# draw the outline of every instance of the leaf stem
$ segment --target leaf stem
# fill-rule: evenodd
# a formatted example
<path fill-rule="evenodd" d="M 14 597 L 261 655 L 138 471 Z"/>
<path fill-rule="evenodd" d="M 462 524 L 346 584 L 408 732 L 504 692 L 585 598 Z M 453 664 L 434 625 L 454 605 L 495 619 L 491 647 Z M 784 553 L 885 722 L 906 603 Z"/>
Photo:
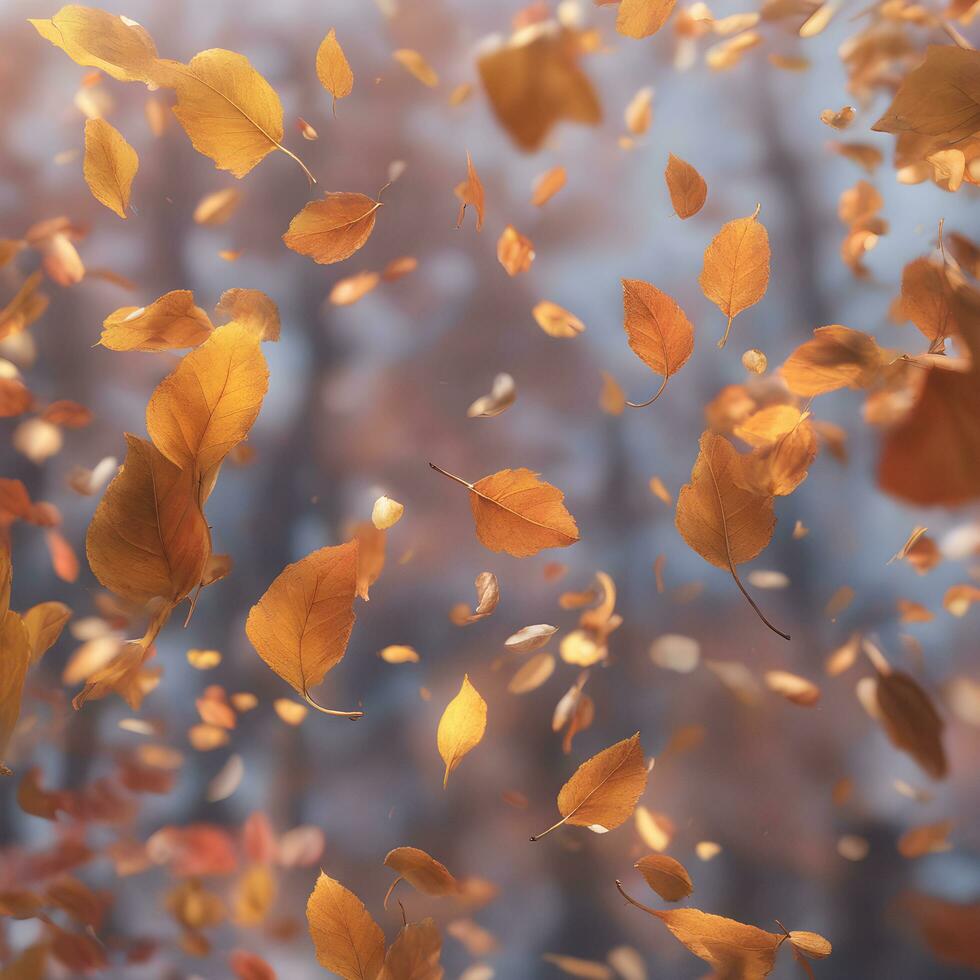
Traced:
<path fill-rule="evenodd" d="M 771 630 L 786 640 L 791 641 L 791 635 L 784 632 L 771 623 L 747 591 L 742 583 L 733 563 L 729 559 L 729 566 L 731 574 L 737 586 L 750 605 L 765 625 Z"/>
<path fill-rule="evenodd" d="M 310 182 L 311 186 L 318 184 L 316 179 L 305 164 L 299 157 L 286 147 L 280 143 L 275 144 L 288 156 L 294 160 L 302 169 Z"/>
<path fill-rule="evenodd" d="M 659 388 L 653 396 L 646 401 L 641 403 L 634 403 L 627 400 L 626 405 L 631 408 L 638 409 L 647 407 L 652 404 L 658 399 L 665 389 L 669 375 L 665 375 Z"/>
<path fill-rule="evenodd" d="M 660 912 L 632 898 L 624 889 L 621 881 L 617 879 L 615 883 L 617 889 L 620 893 L 630 904 L 655 917 L 660 917 Z"/>
<path fill-rule="evenodd" d="M 389 900 L 396 886 L 403 880 L 403 876 L 398 876 L 392 883 L 387 891 L 383 901 L 383 909 L 387 910 Z"/>
<path fill-rule="evenodd" d="M 329 709 L 322 706 L 312 698 L 308 691 L 304 687 L 303 696 L 306 703 L 318 711 L 326 715 L 338 717 L 344 717 L 349 719 L 355 721 L 364 716 L 364 712 L 359 710 L 353 711 L 342 711 L 334 709 Z"/>
<path fill-rule="evenodd" d="M 433 470 L 462 485 L 471 490 L 473 489 L 473 485 L 459 477 L 443 469 L 430 461 L 427 463 Z"/>
<path fill-rule="evenodd" d="M 562 826 L 569 817 L 563 817 L 563 818 L 543 832 L 539 834 L 530 836 L 529 840 L 532 842 L 536 842 L 554 830 Z"/>
<path fill-rule="evenodd" d="M 717 343 L 718 349 L 723 349 L 727 342 L 732 327 L 734 316 L 729 315 L 725 331 L 722 338 Z"/>

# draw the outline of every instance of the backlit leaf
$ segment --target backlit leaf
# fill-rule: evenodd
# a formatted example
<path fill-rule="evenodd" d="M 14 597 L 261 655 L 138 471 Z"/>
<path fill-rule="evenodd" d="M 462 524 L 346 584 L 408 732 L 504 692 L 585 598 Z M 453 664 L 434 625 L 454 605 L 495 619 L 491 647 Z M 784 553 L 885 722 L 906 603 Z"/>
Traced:
<path fill-rule="evenodd" d="M 385 954 L 384 934 L 357 896 L 321 871 L 315 887 L 308 900 L 306 912 L 309 929 L 319 964 L 348 980 L 376 980 L 384 962 Z"/>
<path fill-rule="evenodd" d="M 125 220 L 129 204 L 131 185 L 139 165 L 137 153 L 114 127 L 103 119 L 89 119 L 85 126 L 85 153 L 83 171 L 85 180 L 93 196 L 101 203 Z"/>
<path fill-rule="evenodd" d="M 343 712 L 327 711 L 312 701 L 309 693 L 344 656 L 355 621 L 353 605 L 357 584 L 358 543 L 354 542 L 322 548 L 285 568 L 251 609 L 246 624 L 247 637 L 268 666 L 288 683 L 312 705 L 325 713 L 359 718 L 363 712 Z"/>
<path fill-rule="evenodd" d="M 455 770 L 465 756 L 482 740 L 486 726 L 487 704 L 469 681 L 468 675 L 464 675 L 460 690 L 447 706 L 440 719 L 437 732 L 437 747 L 445 764 L 444 789 L 447 784 L 450 773 Z"/>
<path fill-rule="evenodd" d="M 106 348 L 117 351 L 159 351 L 199 346 L 211 335 L 213 327 L 207 313 L 195 304 L 193 293 L 188 290 L 175 290 L 165 294 L 145 307 L 124 306 L 116 310 L 105 319 L 99 342 Z"/>
<path fill-rule="evenodd" d="M 348 258 L 364 245 L 374 229 L 377 210 L 382 204 L 360 193 L 330 192 L 324 199 L 307 204 L 291 221 L 288 229 L 282 237 L 286 246 L 298 253 L 309 257 L 319 264 L 332 264 Z"/>

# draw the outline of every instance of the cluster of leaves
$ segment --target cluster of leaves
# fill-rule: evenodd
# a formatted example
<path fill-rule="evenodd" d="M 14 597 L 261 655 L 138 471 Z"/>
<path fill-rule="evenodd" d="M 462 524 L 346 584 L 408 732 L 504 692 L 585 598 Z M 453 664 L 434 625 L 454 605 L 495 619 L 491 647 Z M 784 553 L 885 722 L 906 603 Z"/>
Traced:
<path fill-rule="evenodd" d="M 658 477 L 650 489 L 673 508 L 680 538 L 708 563 L 727 572 L 767 628 L 787 640 L 749 594 L 738 567 L 758 557 L 774 537 L 777 503 L 804 483 L 822 445 L 838 459 L 847 455 L 844 432 L 813 415 L 813 398 L 848 388 L 865 392 L 864 418 L 883 429 L 878 474 L 881 490 L 911 504 L 954 506 L 980 499 L 980 246 L 940 224 L 935 249 L 905 265 L 892 318 L 919 328 L 924 350 L 886 350 L 867 332 L 838 324 L 822 325 L 770 375 L 764 351 L 745 350 L 746 381 L 725 387 L 708 403 L 690 478 L 674 500 Z M 109 479 L 89 526 L 85 552 L 91 571 L 106 590 L 64 680 L 83 686 L 73 706 L 116 694 L 135 712 L 160 680 L 154 642 L 182 602 L 193 612 L 203 590 L 233 571 L 230 556 L 214 553 L 206 508 L 225 460 L 248 461 L 246 439 L 261 410 L 269 375 L 261 344 L 278 340 L 281 327 L 276 302 L 255 289 L 228 289 L 209 316 L 189 290 L 176 289 L 141 307 L 123 306 L 104 317 L 100 344 L 111 352 L 187 352 L 148 397 L 145 438 L 127 433 L 123 467 L 110 458 L 71 479 L 78 494 L 95 495 Z M 212 947 L 206 931 L 230 918 L 245 929 L 268 923 L 282 872 L 319 863 L 324 844 L 317 828 L 299 827 L 278 837 L 262 815 L 250 818 L 239 839 L 213 825 L 168 826 L 140 842 L 126 828 L 144 794 L 168 792 L 177 763 L 163 745 L 120 758 L 114 774 L 79 790 L 47 790 L 36 768 L 22 774 L 17 802 L 31 816 L 78 826 L 56 849 L 24 861 L 22 886 L 0 892 L 4 913 L 44 923 L 44 938 L 21 952 L 3 976 L 41 977 L 49 957 L 76 974 L 105 968 L 111 955 L 95 938 L 110 900 L 69 873 L 93 857 L 83 835 L 87 824 L 104 823 L 117 832 L 107 850 L 120 876 L 163 865 L 178 880 L 165 897 L 187 953 L 204 956 Z M 851 92 L 862 101 L 889 89 L 892 104 L 872 128 L 896 135 L 895 166 L 903 184 L 931 181 L 951 194 L 980 183 L 980 57 L 955 24 L 969 25 L 977 4 L 955 0 L 943 11 L 891 0 L 872 8 L 842 54 Z M 39 35 L 100 76 L 172 93 L 174 115 L 197 151 L 238 179 L 278 150 L 317 181 L 284 142 L 283 108 L 276 92 L 241 53 L 210 48 L 184 63 L 160 57 L 150 33 L 128 18 L 73 4 L 32 23 Z M 261 659 L 302 698 L 276 701 L 281 719 L 298 725 L 308 709 L 356 720 L 364 711 L 325 709 L 310 693 L 347 654 L 356 613 L 385 566 L 387 532 L 404 516 L 404 505 L 384 495 L 341 543 L 321 548 L 284 568 L 250 609 L 244 632 Z M 580 61 L 603 47 L 601 30 L 535 3 L 515 18 L 512 35 L 480 50 L 475 69 L 499 125 L 523 151 L 537 150 L 561 120 L 592 126 L 601 118 L 599 97 Z M 701 2 L 677 9 L 676 0 L 618 0 L 614 30 L 627 39 L 644 39 L 673 24 L 676 67 L 693 64 L 706 37 L 720 38 L 703 52 L 710 69 L 726 71 L 759 48 L 777 70 L 802 70 L 806 60 L 779 53 L 781 30 L 806 40 L 822 33 L 839 5 L 805 0 L 766 0 L 759 11 L 716 20 Z M 558 821 L 531 842 L 567 824 L 604 835 L 631 820 L 651 851 L 635 867 L 664 902 L 683 901 L 694 889 L 688 869 L 666 854 L 672 822 L 640 804 L 651 768 L 636 732 L 581 763 L 557 794 Z M 44 602 L 21 614 L 11 610 L 10 526 L 17 520 L 44 528 L 56 573 L 73 582 L 79 567 L 53 504 L 32 501 L 22 482 L 3 479 L 0 490 L 0 758 L 17 732 L 27 673 L 56 641 L 73 612 L 61 602 Z M 318 963 L 349 980 L 440 980 L 442 935 L 433 917 L 403 924 L 392 944 L 355 893 L 321 871 L 306 908 Z M 581 534 L 560 490 L 524 467 L 502 469 L 472 483 L 430 462 L 431 468 L 466 490 L 479 543 L 518 560 L 577 544 Z M 943 718 L 923 684 L 891 663 L 870 640 L 856 635 L 827 660 L 828 676 L 845 673 L 863 649 L 874 671 L 857 684 L 858 698 L 889 739 L 935 780 L 948 774 Z M 676 939 L 722 978 L 764 978 L 786 941 L 804 970 L 831 953 L 830 942 L 811 931 L 772 932 L 693 908 L 657 910 L 637 902 L 616 882 L 627 901 L 661 921 Z M 600 403 L 611 415 L 669 400 L 669 383 L 696 355 L 694 322 L 661 284 L 623 279 L 623 326 L 629 348 L 661 381 L 647 401 L 629 402 L 609 375 Z M 700 290 L 721 313 L 719 350 L 767 293 L 774 256 L 760 206 L 705 235 Z M 596 704 L 585 690 L 593 669 L 611 666 L 610 639 L 622 623 L 614 579 L 598 570 L 593 587 L 560 596 L 561 609 L 580 609 L 578 626 L 559 641 L 559 659 L 581 672 L 553 710 L 552 728 L 570 755 L 574 737 L 596 720 Z M 66 217 L 37 222 L 21 238 L 0 240 L 0 266 L 33 251 L 41 261 L 0 311 L 0 341 L 18 342 L 47 309 L 43 280 L 68 288 L 87 274 L 74 244 L 87 233 Z M 380 218 L 382 192 L 331 192 L 303 206 L 281 237 L 285 247 L 322 265 L 346 261 L 366 244 Z M 72 401 L 38 402 L 12 366 L 0 373 L 0 415 L 19 418 L 14 447 L 38 463 L 59 451 L 64 430 L 85 426 L 92 414 Z M 94 199 L 125 221 L 140 159 L 125 137 L 96 111 L 85 124 L 82 175 Z M 487 733 L 488 704 L 465 674 L 433 733 L 444 784 Z M 404 845 L 383 859 L 400 880 L 422 894 L 477 908 L 496 896 L 491 882 L 457 878 L 425 851 Z M 862 258 L 888 230 L 881 193 L 863 179 L 841 195 L 842 259 L 859 279 L 868 274 Z M 940 956 L 976 966 L 976 908 L 942 910 L 922 896 L 909 907 Z M 545 648 L 558 629 L 540 622 L 510 634 L 495 668 L 528 654 L 507 684 L 515 696 L 540 688 L 557 667 Z M 257 697 L 211 685 L 197 704 L 200 720 L 187 737 L 200 750 L 222 744 Z M 710 188 L 696 166 L 669 153 L 663 176 L 672 209 L 685 222 L 702 214 Z M 335 104 L 352 93 L 355 76 L 333 29 L 315 54 L 315 74 Z M 344 306 L 413 270 L 417 260 L 405 256 L 337 282 L 329 300 Z M 475 233 L 485 226 L 488 199 L 469 152 L 464 177 L 454 188 L 461 229 L 471 208 Z M 495 252 L 510 277 L 526 274 L 535 259 L 534 243 L 508 221 Z M 686 674 L 701 661 L 696 639 L 667 635 L 649 651 L 656 665 Z M 457 604 L 449 616 L 461 628 L 492 615 L 501 595 L 496 575 L 485 571 L 476 578 L 477 605 Z M 573 312 L 542 299 L 530 313 L 545 335 L 573 341 L 587 328 Z M 798 707 L 817 704 L 819 686 L 785 670 L 770 670 L 765 686 Z M 952 824 L 942 821 L 910 830 L 897 846 L 909 858 L 945 848 Z M 518 398 L 514 379 L 503 373 L 467 413 L 488 420 L 508 410 Z M 644 88 L 627 107 L 624 151 L 636 145 L 651 124 L 653 92 Z M 752 671 L 733 660 L 705 663 L 743 701 L 758 697 Z M 924 528 L 917 528 L 895 558 L 929 568 L 940 559 Z M 417 50 L 397 49 L 392 59 L 424 87 L 437 88 L 439 76 Z M 234 189 L 201 200 L 194 220 L 220 224 L 239 203 Z M 535 181 L 530 204 L 543 208 L 566 186 L 566 168 L 556 165 Z M 241 979 L 275 976 L 265 960 L 236 948 L 229 967 Z M 551 953 L 546 959 L 572 976 L 612 976 L 605 965 Z M 882 161 L 873 146 L 836 143 L 833 149 L 873 174 Z M 217 800 L 234 791 L 243 765 L 235 755 L 209 790 Z M 963 616 L 980 594 L 966 583 L 947 593 L 946 610 Z M 858 114 L 849 105 L 820 115 L 834 131 L 850 128 Z M 390 644 L 379 655 L 389 665 L 418 662 L 414 648 Z M 207 670 L 222 659 L 216 650 L 189 651 L 191 665 Z M 124 948 L 128 963 L 146 962 L 154 949 L 135 940 Z M 234 872 L 238 874 L 227 896 L 204 879 Z M 842 591 L 828 605 L 832 617 L 854 598 Z M 676 752 L 700 738 L 695 730 L 676 734 Z M 931 613 L 910 602 L 900 613 L 911 620 Z M 620 959 L 614 966 L 628 980 L 643 975 Z M 449 98 L 457 106 L 472 94 L 463 84 Z M 317 139 L 315 128 L 299 119 L 302 137 Z M 718 845 L 703 840 L 699 853 L 713 857 Z"/>

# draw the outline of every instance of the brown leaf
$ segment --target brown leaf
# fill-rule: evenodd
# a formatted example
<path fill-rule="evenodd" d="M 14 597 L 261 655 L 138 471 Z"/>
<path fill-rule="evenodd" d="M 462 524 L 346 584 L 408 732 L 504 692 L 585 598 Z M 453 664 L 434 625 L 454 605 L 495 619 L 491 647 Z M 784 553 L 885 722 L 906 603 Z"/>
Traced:
<path fill-rule="evenodd" d="M 670 153 L 665 171 L 665 179 L 675 213 L 682 219 L 687 219 L 697 214 L 703 208 L 707 194 L 707 185 L 700 173 L 689 163 Z"/>
<path fill-rule="evenodd" d="M 768 286 L 770 271 L 770 250 L 767 229 L 758 219 L 759 206 L 752 216 L 734 220 L 725 224 L 705 250 L 703 267 L 699 281 L 705 296 L 717 305 L 728 318 L 725 333 L 717 345 L 722 348 L 727 341 L 734 317 L 761 300 Z"/>
<path fill-rule="evenodd" d="M 127 456 L 123 467 L 109 485 L 90 523 L 86 540 L 86 553 L 93 572 L 103 586 L 122 597 L 142 606 L 157 596 L 175 604 L 188 595 L 199 583 L 211 549 L 210 533 L 199 503 L 198 486 L 191 471 L 179 469 L 149 442 L 127 433 Z"/>
<path fill-rule="evenodd" d="M 530 29 L 516 32 L 509 41 L 482 55 L 477 64 L 481 80 L 497 120 L 520 148 L 526 151 L 537 151 L 556 122 L 566 120 L 595 125 L 601 120 L 601 108 L 593 86 L 578 64 L 581 48 L 578 35 L 573 30 L 545 22 Z"/>
<path fill-rule="evenodd" d="M 616 882 L 620 892 L 633 905 L 661 920 L 674 937 L 693 953 L 711 966 L 718 977 L 728 980 L 763 980 L 774 968 L 776 954 L 785 937 L 730 919 L 691 908 L 656 910 L 635 901 L 623 891 L 621 884 Z"/>
<path fill-rule="evenodd" d="M 306 908 L 307 921 L 319 964 L 348 980 L 377 980 L 385 959 L 385 942 L 383 932 L 354 893 L 321 871 Z"/>
<path fill-rule="evenodd" d="M 690 358 L 694 347 L 694 329 L 686 315 L 673 298 L 652 285 L 641 280 L 623 279 L 624 326 L 630 348 L 656 373 L 664 377 L 657 392 L 644 403 L 626 402 L 630 407 L 641 408 L 653 403 L 664 391 L 668 381 Z"/>
<path fill-rule="evenodd" d="M 383 863 L 412 885 L 418 891 L 429 896 L 443 896 L 455 893 L 460 889 L 456 879 L 444 866 L 425 851 L 409 846 L 400 846 L 388 852 Z M 388 894 L 394 889 L 393 884 Z"/>
<path fill-rule="evenodd" d="M 442 943 L 438 928 L 430 917 L 416 923 L 408 923 L 402 927 L 388 951 L 378 980 L 442 980 L 445 972 L 440 964 Z"/>
<path fill-rule="evenodd" d="M 578 529 L 574 520 L 562 503 L 564 496 L 560 490 L 537 479 L 537 474 L 527 469 L 503 470 L 470 484 L 430 463 L 432 468 L 470 490 L 470 499 L 477 535 L 483 545 L 492 551 L 502 551 L 515 557 L 530 557 L 545 548 L 570 546 L 579 540 Z"/>
<path fill-rule="evenodd" d="M 294 688 L 311 705 L 324 713 L 354 718 L 362 717 L 362 711 L 342 712 L 323 709 L 308 694 L 344 656 L 356 618 L 353 607 L 357 581 L 358 542 L 352 541 L 345 544 L 322 548 L 285 568 L 276 578 L 249 613 L 246 624 L 246 633 L 250 642 L 268 666 Z"/>
<path fill-rule="evenodd" d="M 619 826 L 631 816 L 638 800 L 646 786 L 648 771 L 638 733 L 602 751 L 581 765 L 560 791 L 556 802 L 562 819 L 542 833 L 531 837 L 533 842 L 566 823 L 577 826 L 584 826 L 598 833 L 604 833 Z"/>
<path fill-rule="evenodd" d="M 948 770 L 947 761 L 942 739 L 944 724 L 928 695 L 912 677 L 904 672 L 892 670 L 888 673 L 879 673 L 876 688 L 876 698 L 882 726 L 891 743 L 912 757 L 922 769 L 935 779 L 945 778 Z"/>
<path fill-rule="evenodd" d="M 681 863 L 673 858 L 663 854 L 651 854 L 640 859 L 634 866 L 643 876 L 649 886 L 665 901 L 675 902 L 687 897 L 693 890 L 693 885 L 687 871 Z"/>
<path fill-rule="evenodd" d="M 287 247 L 300 254 L 310 257 L 318 264 L 331 264 L 344 260 L 363 247 L 374 228 L 377 211 L 382 204 L 360 193 L 330 192 L 321 200 L 309 203 L 291 220 L 288 230 L 282 237 Z"/>
<path fill-rule="evenodd" d="M 144 308 L 128 306 L 117 309 L 104 320 L 99 342 L 106 348 L 117 351 L 161 351 L 198 346 L 210 337 L 214 328 L 206 312 L 195 304 L 193 293 L 188 290 L 175 290 L 165 294 Z"/>
<path fill-rule="evenodd" d="M 835 324 L 817 328 L 812 339 L 799 346 L 781 366 L 780 374 L 792 392 L 803 397 L 811 397 L 845 387 L 866 388 L 874 382 L 886 361 L 887 355 L 870 335 L 844 326 Z"/>
<path fill-rule="evenodd" d="M 699 454 L 692 472 L 691 481 L 682 488 L 678 496 L 675 521 L 678 531 L 691 548 L 716 567 L 728 569 L 740 590 L 766 626 L 786 639 L 790 637 L 771 625 L 748 594 L 738 576 L 736 566 L 756 557 L 770 541 L 775 523 L 771 496 L 762 495 L 746 488 L 745 460 L 723 436 L 707 431 L 701 437 Z"/>

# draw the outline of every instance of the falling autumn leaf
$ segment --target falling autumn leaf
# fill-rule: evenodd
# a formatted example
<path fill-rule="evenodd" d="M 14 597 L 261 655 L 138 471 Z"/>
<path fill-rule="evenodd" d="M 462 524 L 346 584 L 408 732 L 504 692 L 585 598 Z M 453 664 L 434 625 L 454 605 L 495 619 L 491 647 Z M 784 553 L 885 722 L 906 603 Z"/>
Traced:
<path fill-rule="evenodd" d="M 358 897 L 338 882 L 321 871 L 306 908 L 307 921 L 319 964 L 348 980 L 376 980 L 384 962 L 385 952 L 384 934 Z"/>
<path fill-rule="evenodd" d="M 442 896 L 456 893 L 460 888 L 454 877 L 443 864 L 424 851 L 414 847 L 402 846 L 389 851 L 383 862 L 399 876 L 389 889 L 388 895 L 390 896 L 398 880 L 405 879 L 417 890 L 425 895 Z"/>
<path fill-rule="evenodd" d="M 66 5 L 50 19 L 29 20 L 41 36 L 63 50 L 78 64 L 94 67 L 121 81 L 154 82 L 157 57 L 156 47 L 147 32 L 137 23 L 101 10 L 75 5 Z"/>
<path fill-rule="evenodd" d="M 689 874 L 680 862 L 664 854 L 651 854 L 640 859 L 634 866 L 641 873 L 648 884 L 663 900 L 675 902 L 679 901 L 692 893 L 693 887 Z"/>
<path fill-rule="evenodd" d="M 354 77 L 342 47 L 336 37 L 335 29 L 331 28 L 319 46 L 316 56 L 316 70 L 317 76 L 323 86 L 333 97 L 335 110 L 337 100 L 347 97 L 352 92 Z"/>
<path fill-rule="evenodd" d="M 744 489 L 745 460 L 723 436 L 706 431 L 701 437 L 698 456 L 689 483 L 682 488 L 678 496 L 675 522 L 678 530 L 689 546 L 711 564 L 729 571 L 742 593 L 765 624 L 786 639 L 790 637 L 771 624 L 745 590 L 737 573 L 737 566 L 757 556 L 770 541 L 775 524 L 771 497 Z"/>
<path fill-rule="evenodd" d="M 395 939 L 387 951 L 382 969 L 376 980 L 443 980 L 444 972 L 440 964 L 442 941 L 439 931 L 431 917 L 403 925 Z"/>
<path fill-rule="evenodd" d="M 558 794 L 557 806 L 562 818 L 546 831 L 531 837 L 532 842 L 537 840 L 566 823 L 576 826 L 584 826 L 598 833 L 604 833 L 619 826 L 631 816 L 647 782 L 648 771 L 639 739 L 639 732 L 597 754 L 580 766 Z"/>
<path fill-rule="evenodd" d="M 430 463 L 430 467 L 468 489 L 477 535 L 486 548 L 492 551 L 502 551 L 515 557 L 530 557 L 545 548 L 569 546 L 579 540 L 578 529 L 574 520 L 562 503 L 564 494 L 556 488 L 538 480 L 537 475 L 528 469 L 502 470 L 471 484 Z"/>
<path fill-rule="evenodd" d="M 692 354 L 694 345 L 694 328 L 681 308 L 671 297 L 654 286 L 641 280 L 622 279 L 624 314 L 624 326 L 630 348 L 656 373 L 663 376 L 663 381 L 655 394 L 644 403 L 627 402 L 630 407 L 642 408 L 656 401 L 665 389 L 669 378 L 685 364 Z"/>
<path fill-rule="evenodd" d="M 436 87 L 439 82 L 438 75 L 421 53 L 412 49 L 396 49 L 391 56 L 414 77 L 421 83 L 427 87 Z"/>
<path fill-rule="evenodd" d="M 473 165 L 471 157 L 467 152 L 467 177 L 455 187 L 454 194 L 461 201 L 456 224 L 458 228 L 462 226 L 466 207 L 472 205 L 476 213 L 476 230 L 481 232 L 484 219 L 484 191 L 482 183 Z"/>
<path fill-rule="evenodd" d="M 617 14 L 616 29 L 619 33 L 629 37 L 639 39 L 647 37 L 659 31 L 670 16 L 676 4 L 676 0 L 621 0 Z"/>
<path fill-rule="evenodd" d="M 532 313 L 535 320 L 542 330 L 550 336 L 558 338 L 568 338 L 577 336 L 585 330 L 585 325 L 573 314 L 556 304 L 549 301 L 541 301 L 533 308 Z"/>
<path fill-rule="evenodd" d="M 198 489 L 191 471 L 178 468 L 151 443 L 127 434 L 127 455 L 123 467 L 107 488 L 89 526 L 86 543 L 88 561 L 95 575 L 104 586 L 124 598 L 143 605 L 157 596 L 175 603 L 187 596 L 200 582 L 211 548 L 210 533 L 199 504 Z"/>
<path fill-rule="evenodd" d="M 735 316 L 762 300 L 768 286 L 770 270 L 770 250 L 767 229 L 758 219 L 760 207 L 752 216 L 731 221 L 725 224 L 705 250 L 703 267 L 699 280 L 703 292 L 728 318 L 724 335 L 717 345 L 722 348 L 727 341 Z"/>
<path fill-rule="evenodd" d="M 675 213 L 683 220 L 695 215 L 703 208 L 707 195 L 707 185 L 703 178 L 691 164 L 670 153 L 665 171 L 665 179 Z"/>
<path fill-rule="evenodd" d="M 171 462 L 183 468 L 193 468 L 201 480 L 203 498 L 207 496 L 217 469 L 225 457 L 247 434 L 258 414 L 268 385 L 268 371 L 257 335 L 244 324 L 230 323 L 216 329 L 207 341 L 183 358 L 176 369 L 157 386 L 147 406 L 147 429 L 154 444 Z"/>
<path fill-rule="evenodd" d="M 85 180 L 92 194 L 97 200 L 125 220 L 129 205 L 131 185 L 139 164 L 137 153 L 114 127 L 103 119 L 89 119 L 85 126 L 85 153 L 83 169 Z"/>
<path fill-rule="evenodd" d="M 482 740 L 486 727 L 487 704 L 469 681 L 468 675 L 464 675 L 460 690 L 447 706 L 440 719 L 437 732 L 437 746 L 445 765 L 443 787 L 447 786 L 450 773 L 456 769 L 464 757 Z"/>
<path fill-rule="evenodd" d="M 199 53 L 187 64 L 164 60 L 158 61 L 154 69 L 154 82 L 175 90 L 178 101 L 173 111 L 197 151 L 213 160 L 217 169 L 229 171 L 238 178 L 245 176 L 273 150 L 279 149 L 297 162 L 312 183 L 316 181 L 299 158 L 282 145 L 283 131 L 282 105 L 276 92 L 243 55 L 216 47 Z"/>
<path fill-rule="evenodd" d="M 656 910 L 635 901 L 623 891 L 621 884 L 616 882 L 621 894 L 634 906 L 661 920 L 676 939 L 715 970 L 718 976 L 741 980 L 763 980 L 774 968 L 776 954 L 785 937 L 727 918 L 711 914 L 692 908 Z"/>
<path fill-rule="evenodd" d="M 175 290 L 165 294 L 145 307 L 124 306 L 116 310 L 105 319 L 99 342 L 108 349 L 118 351 L 160 351 L 199 346 L 212 334 L 213 326 L 206 312 L 195 304 L 193 293 L 188 290 Z"/>
<path fill-rule="evenodd" d="M 318 264 L 332 264 L 348 258 L 364 245 L 374 229 L 377 210 L 382 204 L 360 193 L 330 192 L 321 200 L 308 203 L 291 221 L 289 227 L 282 237 L 287 247 L 300 254 L 310 257 Z"/>
<path fill-rule="evenodd" d="M 353 605 L 357 585 L 358 543 L 353 541 L 346 544 L 322 548 L 285 568 L 251 609 L 246 624 L 246 633 L 253 646 L 269 667 L 306 699 L 309 704 L 324 713 L 353 718 L 362 717 L 362 711 L 342 712 L 321 708 L 309 693 L 344 656 L 355 621 Z"/>

